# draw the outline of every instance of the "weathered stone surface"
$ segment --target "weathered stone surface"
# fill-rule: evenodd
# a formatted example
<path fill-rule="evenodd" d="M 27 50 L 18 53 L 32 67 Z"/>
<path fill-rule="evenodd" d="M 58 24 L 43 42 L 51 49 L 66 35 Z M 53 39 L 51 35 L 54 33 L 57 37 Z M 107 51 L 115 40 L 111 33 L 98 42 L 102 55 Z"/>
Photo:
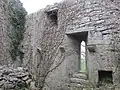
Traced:
<path fill-rule="evenodd" d="M 82 73 L 75 73 L 75 75 L 74 73 L 72 77 L 81 79 L 85 79 L 86 80 L 87 79 L 87 75 Z"/>
<path fill-rule="evenodd" d="M 87 80 L 75 78 L 71 78 L 70 81 L 72 83 L 82 84 L 80 85 L 86 87 L 84 86 L 88 87 L 91 87 L 91 83 Z"/>
<path fill-rule="evenodd" d="M 11 67 L 5 66 L 0 66 L 0 74 L 1 72 L 0 81 L 0 87 L 2 90 L 6 89 L 4 90 L 12 90 L 10 89 L 14 90 L 18 89 L 16 90 L 22 89 L 29 90 L 31 87 L 32 89 L 33 90 L 35 89 L 35 86 L 33 85 L 35 85 L 32 80 L 30 76 L 29 78 L 30 74 L 29 75 L 27 71 L 25 71 L 27 70 L 21 67 L 16 68 L 16 69 Z"/>
<path fill-rule="evenodd" d="M 32 73 L 34 77 L 36 73 L 34 69 L 33 68 L 33 64 L 36 68 L 40 59 L 37 50 L 42 47 L 40 46 L 42 33 L 46 30 L 51 31 L 57 30 L 58 31 L 64 31 L 56 36 L 60 37 L 59 36 L 61 35 L 65 36 L 65 37 L 62 43 L 62 47 L 64 47 L 66 52 L 68 53 L 73 50 L 72 54 L 66 56 L 65 60 L 63 62 L 55 71 L 51 72 L 46 80 L 47 84 L 47 85 L 44 86 L 48 88 L 48 90 L 60 90 L 69 90 L 69 87 L 66 88 L 66 83 L 71 84 L 71 88 L 76 89 L 85 90 L 90 89 L 83 87 L 85 88 L 81 88 L 84 86 L 88 87 L 91 82 L 93 86 L 96 87 L 98 83 L 99 77 L 98 71 L 112 71 L 113 81 L 113 85 L 119 85 L 120 81 L 120 72 L 119 59 L 120 53 L 119 55 L 120 39 L 120 30 L 119 32 L 120 26 L 120 4 L 119 0 L 66 0 L 58 4 L 52 5 L 54 6 L 49 6 L 37 12 L 30 15 L 26 16 L 26 31 L 24 37 L 25 37 L 23 43 L 23 52 L 25 53 L 23 62 L 25 66 L 29 67 L 29 68 Z M 73 38 L 77 35 L 83 34 L 83 32 L 87 32 L 86 43 L 89 46 L 94 45 L 96 46 L 94 52 L 89 52 L 91 51 L 86 50 L 87 56 L 87 71 L 88 77 L 86 81 L 86 76 L 82 75 L 73 75 L 81 70 L 78 70 L 78 69 L 80 61 L 79 57 L 80 57 L 79 47 L 80 43 L 81 42 L 83 37 L 77 38 L 79 39 Z M 52 20 L 47 16 L 46 11 L 50 11 L 54 9 L 55 8 L 59 9 L 58 10 L 57 17 L 57 24 L 55 24 L 51 23 Z M 23 77 L 24 77 L 23 80 L 27 80 L 26 84 L 32 81 L 28 79 L 26 74 L 18 74 L 17 78 L 19 79 Z M 112 90 L 112 88 L 100 88 L 96 89 L 90 88 L 92 90 Z M 11 76 L 17 76 L 11 73 L 8 69 L 3 73 L 7 76 L 10 72 Z M 2 18 L 3 19 L 8 17 L 4 17 L 4 15 L 0 14 Z M 12 79 L 9 80 L 14 81 L 16 81 L 16 78 Z M 7 50 L 5 49 L 3 53 L 6 53 Z M 2 58 L 5 56 L 1 54 Z M 79 86 L 79 88 L 74 87 L 75 86 Z M 2 41 L 5 39 L 1 39 L 0 41 Z M 4 22 L 2 23 L 8 23 L 6 22 L 8 21 Z M 1 74 L 0 74 L 1 77 L 3 75 Z M 0 78 L 1 81 L 3 79 L 1 78 Z M 48 34 L 48 36 L 50 35 L 52 34 Z M 58 59 L 57 57 L 56 62 Z M 59 41 L 59 39 L 56 40 Z M 7 39 L 6 35 L 5 36 Z M 6 42 L 8 41 L 3 41 Z M 73 87 L 72 86 L 74 83 Z"/>
<path fill-rule="evenodd" d="M 1 0 L 0 3 L 0 54 L 1 52 L 0 57 L 0 65 L 2 65 L 10 63 L 11 59 L 9 53 L 9 39 L 8 34 L 9 30 L 8 26 L 9 27 L 8 12 L 8 5 L 7 0 Z"/>
<path fill-rule="evenodd" d="M 14 23 L 10 20 L 14 17 L 15 19 L 15 14 L 16 14 L 14 10 L 13 12 L 13 9 L 16 10 L 24 9 L 21 2 L 19 1 L 21 0 L 1 0 L 0 3 L 0 54 L 1 52 L 0 57 L 0 65 L 6 65 L 13 64 L 13 61 L 14 63 L 14 66 L 17 66 L 21 64 L 19 63 L 17 63 L 19 60 L 16 62 L 15 62 L 12 60 L 11 55 L 11 50 L 12 48 L 10 47 L 14 47 L 11 45 L 11 38 L 13 34 L 11 34 L 11 31 L 14 32 L 13 27 L 15 27 L 11 25 Z M 19 48 L 21 47 L 16 47 Z M 11 8 L 10 6 L 11 4 Z M 20 23 L 19 25 L 21 25 Z M 14 38 L 15 40 L 15 37 Z"/>
<path fill-rule="evenodd" d="M 30 15 L 26 16 L 26 31 L 24 36 L 24 40 L 22 44 L 23 45 L 23 53 L 25 53 L 23 62 L 24 66 L 28 67 L 34 77 L 36 73 L 35 67 L 37 67 L 37 64 L 40 60 L 39 55 L 37 51 L 41 49 L 41 46 L 40 46 L 42 34 L 45 30 L 48 31 L 56 31 L 60 32 L 53 38 L 60 37 L 55 40 L 59 42 L 63 35 L 64 39 L 61 45 L 65 50 L 64 51 L 68 54 L 62 64 L 54 71 L 50 73 L 46 80 L 47 84 L 48 85 L 44 85 L 50 90 L 70 90 L 70 88 L 73 90 L 119 90 L 119 88 L 114 86 L 115 85 L 119 86 L 120 82 L 120 57 L 119 59 L 120 53 L 120 0 L 66 0 L 62 2 L 51 6 L 49 6 L 37 12 Z M 26 90 L 30 90 L 25 86 L 29 86 L 33 90 L 35 89 L 35 83 L 29 75 L 28 71 L 20 67 L 16 69 L 11 67 L 4 66 L 0 66 L 0 86 L 1 90 L 5 89 L 6 90 L 12 90 L 16 89 L 19 90 L 23 86 Z M 8 2 L 14 4 L 14 0 L 4 0 L 0 0 L 0 65 L 8 65 L 13 63 L 12 59 L 11 59 L 9 51 L 10 43 L 9 33 L 12 28 L 9 19 Z M 84 37 L 80 35 L 87 32 L 86 43 L 89 46 L 95 45 L 95 50 L 89 51 L 89 49 L 86 50 L 87 56 L 87 76 L 83 74 L 75 74 L 80 71 L 78 68 L 80 64 L 80 51 L 79 53 L 80 43 Z M 91 88 L 96 87 L 99 81 L 99 75 L 98 71 L 112 71 L 113 86 L 109 87 Z M 57 14 L 57 18 L 56 22 L 51 22 L 55 20 L 53 20 L 48 17 L 46 13 L 56 10 L 54 11 L 58 10 Z M 17 2 L 14 8 L 18 8 L 23 7 L 19 0 L 15 0 Z M 22 65 L 21 64 L 17 56 L 17 60 L 18 61 L 14 62 L 14 66 Z M 47 38 L 54 33 L 47 33 Z M 59 61 L 58 57 L 55 61 Z M 75 38 L 77 34 L 79 37 Z M 45 40 L 45 38 L 42 39 Z M 72 51 L 72 53 L 69 52 Z M 55 45 L 50 45 L 53 46 Z"/>

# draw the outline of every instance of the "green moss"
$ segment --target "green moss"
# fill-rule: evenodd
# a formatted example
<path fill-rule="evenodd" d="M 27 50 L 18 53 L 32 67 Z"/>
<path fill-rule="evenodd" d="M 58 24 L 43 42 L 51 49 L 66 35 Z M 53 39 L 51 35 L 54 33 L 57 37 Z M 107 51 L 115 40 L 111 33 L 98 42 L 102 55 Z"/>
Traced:
<path fill-rule="evenodd" d="M 14 0 L 13 0 L 9 2 L 9 8 L 8 6 L 9 12 L 9 19 L 10 23 L 12 26 L 11 30 L 10 31 L 9 36 L 11 40 L 10 41 L 10 47 L 9 52 L 12 59 L 14 61 L 16 60 L 19 55 L 20 60 L 24 59 L 23 58 L 23 54 L 24 55 L 20 49 L 22 40 L 24 39 L 25 25 L 25 18 L 26 14 L 27 14 L 25 10 L 22 6 L 20 2 L 20 4 Z"/>

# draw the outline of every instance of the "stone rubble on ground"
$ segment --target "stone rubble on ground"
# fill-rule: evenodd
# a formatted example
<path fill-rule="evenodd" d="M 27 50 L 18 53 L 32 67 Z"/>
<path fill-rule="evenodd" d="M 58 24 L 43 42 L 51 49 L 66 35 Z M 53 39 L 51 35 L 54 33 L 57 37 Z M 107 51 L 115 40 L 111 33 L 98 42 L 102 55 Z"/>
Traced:
<path fill-rule="evenodd" d="M 14 68 L 7 66 L 0 66 L 0 90 L 20 90 L 18 89 L 22 90 L 20 89 L 31 90 L 35 90 L 31 87 L 35 87 L 34 82 L 33 82 L 30 74 L 29 74 L 27 69 L 21 67 L 15 68 Z"/>

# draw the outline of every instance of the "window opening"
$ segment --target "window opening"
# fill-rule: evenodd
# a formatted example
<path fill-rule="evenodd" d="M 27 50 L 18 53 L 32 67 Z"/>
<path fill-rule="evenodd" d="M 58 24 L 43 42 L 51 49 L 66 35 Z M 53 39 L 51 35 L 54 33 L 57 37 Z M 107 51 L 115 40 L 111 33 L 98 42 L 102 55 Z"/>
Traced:
<path fill-rule="evenodd" d="M 86 45 L 85 41 L 82 41 L 80 44 L 80 66 L 79 64 L 80 68 L 81 73 L 82 72 L 86 72 Z"/>
<path fill-rule="evenodd" d="M 69 35 L 74 38 L 77 42 L 78 43 L 74 46 L 78 48 L 78 53 L 77 53 L 79 57 L 78 60 L 78 66 L 77 64 L 78 68 L 77 66 L 77 71 L 80 72 L 86 73 L 87 71 L 87 50 L 86 46 L 87 44 L 87 40 L 88 32 L 87 31 L 85 32 L 81 32 L 66 34 Z"/>

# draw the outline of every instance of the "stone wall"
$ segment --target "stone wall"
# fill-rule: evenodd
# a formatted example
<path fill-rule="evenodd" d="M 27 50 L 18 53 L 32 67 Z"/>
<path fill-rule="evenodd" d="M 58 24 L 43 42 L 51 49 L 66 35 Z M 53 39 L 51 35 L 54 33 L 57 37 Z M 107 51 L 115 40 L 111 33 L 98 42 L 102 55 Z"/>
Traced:
<path fill-rule="evenodd" d="M 16 36 L 12 33 L 14 32 L 13 28 L 16 22 L 16 25 L 18 23 L 17 22 L 20 22 L 19 17 L 19 16 L 16 16 L 19 14 L 20 14 L 20 11 L 23 10 L 23 12 L 22 14 L 21 12 L 21 18 L 23 14 L 26 14 L 26 13 L 23 7 L 21 2 L 18 0 L 1 0 L 0 3 L 0 53 L 1 51 L 0 58 L 0 65 L 4 65 L 16 63 L 17 62 L 13 62 L 11 52 L 11 50 L 13 46 L 12 44 L 11 46 L 12 42 L 13 36 Z M 17 25 L 16 26 L 22 26 L 20 25 L 25 24 L 21 22 L 22 23 Z M 15 17 L 16 18 L 19 20 L 15 22 Z M 14 16 L 14 23 L 12 20 Z M 16 14 L 16 13 L 19 9 L 19 12 L 18 11 L 17 15 Z M 20 44 L 19 46 L 16 47 L 19 48 L 20 48 Z M 21 20 L 23 20 L 24 23 L 23 17 Z M 19 35 L 20 34 L 16 35 L 19 36 Z M 16 27 L 17 28 L 18 30 L 18 27 Z M 17 60 L 19 59 L 18 57 Z M 23 31 L 22 29 L 21 31 Z M 15 40 L 15 37 L 14 38 Z"/>
<path fill-rule="evenodd" d="M 31 77 L 31 76 L 26 68 L 18 67 L 19 68 L 14 68 L 10 66 L 7 66 L 3 65 L 5 66 L 0 66 L 0 90 L 35 90 L 35 85 Z"/>
<path fill-rule="evenodd" d="M 120 12 L 119 5 L 119 0 L 66 0 L 58 4 L 56 4 L 52 6 L 48 6 L 44 9 L 41 10 L 26 17 L 27 20 L 26 25 L 26 30 L 24 42 L 23 41 L 25 56 L 24 61 L 25 67 L 29 62 L 30 64 L 31 61 L 32 65 L 36 65 L 36 63 L 40 60 L 36 57 L 37 55 L 37 49 L 42 47 L 40 47 L 40 45 L 42 33 L 46 30 L 53 30 L 64 31 L 60 34 L 64 35 L 64 39 L 61 45 L 59 46 L 64 48 L 67 54 L 65 59 L 63 62 L 55 71 L 51 72 L 46 80 L 47 84 L 45 88 L 52 90 L 59 90 L 63 89 L 64 90 L 69 90 L 71 86 L 72 87 L 84 88 L 93 87 L 99 87 L 99 76 L 98 72 L 101 71 L 112 71 L 113 83 L 111 86 L 119 86 L 119 64 L 118 66 L 119 60 L 119 27 L 120 22 L 119 20 Z M 87 72 L 85 73 L 81 73 L 79 69 L 78 71 L 79 63 L 79 54 L 80 56 L 79 47 L 80 41 L 84 37 L 77 37 L 80 39 L 76 39 L 75 37 L 85 33 L 87 33 L 86 44 L 87 42 Z M 57 16 L 57 26 L 52 25 L 46 14 L 46 10 L 48 12 L 53 10 L 56 9 L 56 7 L 58 11 Z M 91 48 L 95 50 L 92 50 L 91 52 Z"/>
<path fill-rule="evenodd" d="M 10 63 L 11 59 L 9 53 L 8 49 L 9 51 L 9 36 L 8 38 L 9 27 L 8 14 L 8 10 L 7 12 L 8 8 L 7 0 L 1 0 L 0 3 L 0 53 L 1 51 L 0 58 L 0 63 L 1 65 Z"/>
<path fill-rule="evenodd" d="M 0 0 L 0 90 L 19 90 L 23 89 L 30 90 L 30 89 L 34 90 L 34 89 L 30 87 L 32 87 L 34 86 L 34 82 L 32 82 L 32 79 L 29 74 L 27 69 L 23 69 L 22 67 L 19 67 L 16 69 L 11 66 L 16 66 L 16 67 L 21 65 L 21 63 L 19 63 L 19 57 L 17 57 L 16 61 L 17 62 L 13 61 L 10 50 L 11 50 L 13 46 L 12 47 L 11 42 L 13 39 L 15 40 L 15 37 L 12 36 L 16 36 L 12 33 L 14 32 L 13 28 L 14 28 L 18 30 L 22 24 L 23 29 L 19 31 L 22 31 L 23 31 L 25 20 L 22 20 L 25 18 L 19 18 L 27 14 L 24 9 L 21 2 L 18 0 Z M 15 48 L 21 48 L 21 43 L 18 44 L 20 45 Z M 18 35 L 17 36 L 21 35 L 20 34 L 20 32 L 16 34 Z M 21 19 L 22 21 L 22 22 L 18 24 L 18 21 L 19 23 Z M 19 17 L 16 16 L 20 14 L 20 17 L 18 16 Z M 22 10 L 23 10 L 23 12 L 19 12 Z M 16 27 L 14 26 L 15 24 L 16 26 Z M 14 21 L 16 22 L 11 22 Z M 15 46 L 15 41 L 14 43 Z"/>

